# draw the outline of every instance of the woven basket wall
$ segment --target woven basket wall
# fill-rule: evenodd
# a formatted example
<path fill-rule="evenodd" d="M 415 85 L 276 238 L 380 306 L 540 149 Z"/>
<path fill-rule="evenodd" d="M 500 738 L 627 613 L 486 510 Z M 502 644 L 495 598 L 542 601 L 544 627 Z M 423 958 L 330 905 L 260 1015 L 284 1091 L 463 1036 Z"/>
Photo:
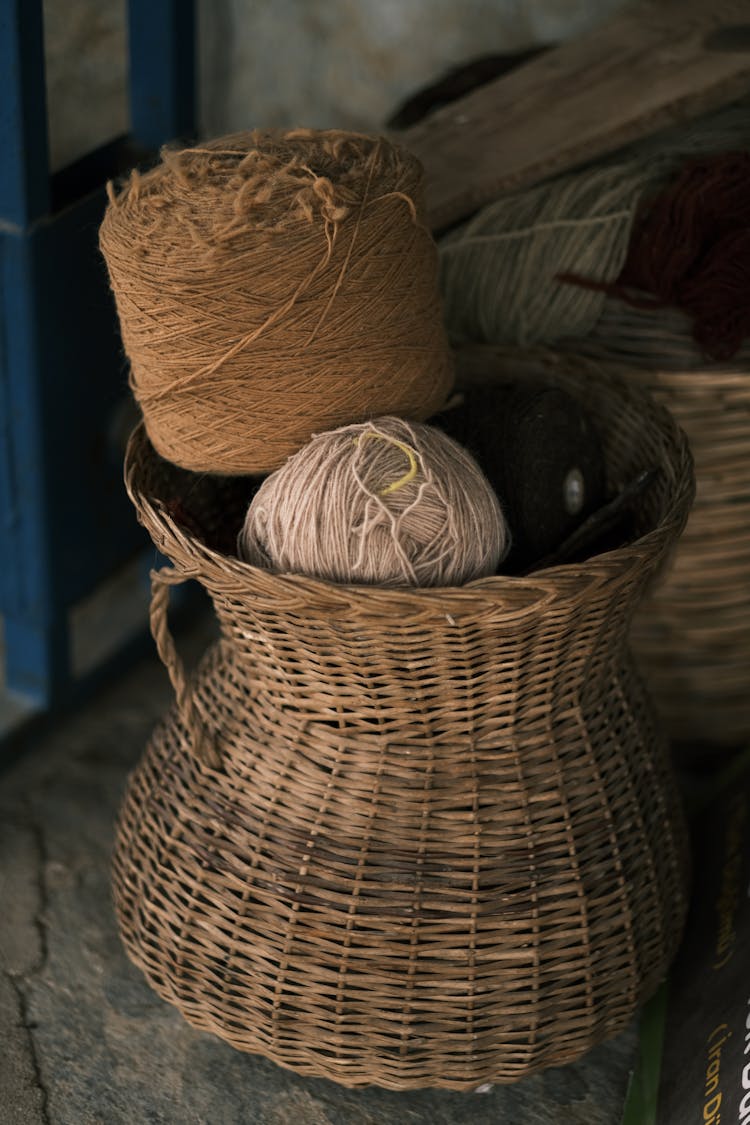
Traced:
<path fill-rule="evenodd" d="M 657 703 L 663 725 L 675 740 L 738 745 L 750 740 L 750 373 L 634 371 L 632 376 L 669 408 L 688 435 L 696 466 L 696 499 L 668 579 L 634 622 L 633 641 L 635 652 Z"/>
<path fill-rule="evenodd" d="M 688 437 L 695 463 L 696 499 L 668 576 L 634 619 L 632 646 L 666 732 L 674 741 L 722 745 L 729 749 L 750 740 L 750 365 L 750 352 L 744 351 L 745 366 L 670 369 L 666 364 L 672 342 L 676 361 L 688 351 L 676 331 L 654 337 L 654 364 L 645 363 L 643 313 L 636 324 L 640 363 L 624 354 L 614 357 L 603 332 L 599 338 L 577 341 L 559 355 L 559 362 L 576 363 L 570 349 L 587 349 L 580 362 L 601 372 L 615 371 L 633 385 L 644 388 L 669 409 Z M 483 377 L 488 368 L 505 373 L 555 368 L 556 356 L 479 347 L 459 353 L 464 378 Z M 628 342 L 620 326 L 621 347 Z"/>
<path fill-rule="evenodd" d="M 553 379 L 584 399 L 605 433 L 611 486 L 654 464 L 662 470 L 644 501 L 636 542 L 585 562 L 542 571 L 529 578 L 486 578 L 461 588 L 416 590 L 351 587 L 259 571 L 214 549 L 219 517 L 239 527 L 247 497 L 231 480 L 212 487 L 160 461 L 139 429 L 127 452 L 127 483 L 140 518 L 175 568 L 155 576 L 153 632 L 176 687 L 177 702 L 156 730 L 128 786 L 119 821 L 112 873 L 116 909 L 126 949 L 156 990 L 196 1026 L 302 1073 L 328 1077 L 347 1086 L 471 1088 L 482 1082 L 511 1082 L 539 1069 L 568 1062 L 622 1029 L 664 976 L 681 937 L 687 898 L 685 834 L 676 788 L 650 703 L 629 656 L 626 637 L 633 612 L 683 527 L 692 497 L 691 459 L 683 436 L 669 416 L 634 388 L 561 370 Z M 166 627 L 166 588 L 189 577 L 198 578 L 213 599 L 222 634 L 188 684 Z M 205 530 L 202 539 L 178 526 L 166 511 L 176 492 L 188 497 Z"/>

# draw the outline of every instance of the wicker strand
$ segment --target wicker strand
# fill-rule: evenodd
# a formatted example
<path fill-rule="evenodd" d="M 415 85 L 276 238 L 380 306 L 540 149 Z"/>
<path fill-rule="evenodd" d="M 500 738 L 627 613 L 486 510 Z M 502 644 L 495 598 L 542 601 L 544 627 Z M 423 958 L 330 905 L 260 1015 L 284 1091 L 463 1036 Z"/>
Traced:
<path fill-rule="evenodd" d="M 213 769 L 221 768 L 221 759 L 213 738 L 202 719 L 196 704 L 192 685 L 177 650 L 168 622 L 169 591 L 171 587 L 180 585 L 188 578 L 172 566 L 150 571 L 151 586 L 150 625 L 159 656 L 166 668 L 176 696 L 176 703 L 181 720 L 186 730 L 190 747 L 198 763 Z"/>

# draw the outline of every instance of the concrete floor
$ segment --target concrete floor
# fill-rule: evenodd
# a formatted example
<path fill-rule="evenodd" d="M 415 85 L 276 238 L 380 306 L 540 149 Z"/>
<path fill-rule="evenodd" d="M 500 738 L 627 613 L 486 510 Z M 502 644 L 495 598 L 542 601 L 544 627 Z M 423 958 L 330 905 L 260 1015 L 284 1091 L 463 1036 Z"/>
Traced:
<path fill-rule="evenodd" d="M 110 900 L 108 868 L 114 821 L 128 771 L 135 765 L 154 722 L 172 698 L 166 675 L 153 655 L 82 710 L 32 742 L 27 752 L 0 776 L 0 1125 L 350 1125 L 450 1125 L 466 1121 L 476 1125 L 619 1125 L 636 1046 L 636 1026 L 571 1066 L 546 1072 L 515 1085 L 466 1094 L 429 1090 L 401 1094 L 375 1088 L 351 1092 L 325 1080 L 304 1079 L 260 1057 L 241 1054 L 215 1037 L 189 1028 L 177 1011 L 157 997 L 126 958 L 119 941 Z M 181 646 L 195 656 L 208 643 L 209 625 L 201 620 L 182 637 Z"/>

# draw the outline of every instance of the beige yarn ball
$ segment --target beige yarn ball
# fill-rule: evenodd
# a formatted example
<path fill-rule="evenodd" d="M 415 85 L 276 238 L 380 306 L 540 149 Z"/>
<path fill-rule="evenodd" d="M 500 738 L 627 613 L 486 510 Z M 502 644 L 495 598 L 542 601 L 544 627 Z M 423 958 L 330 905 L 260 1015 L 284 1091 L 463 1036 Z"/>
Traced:
<path fill-rule="evenodd" d="M 387 415 L 368 422 L 346 426 L 317 435 L 263 482 L 251 503 L 237 544 L 240 557 L 252 564 L 287 573 L 298 573 L 331 581 L 358 584 L 430 586 L 454 586 L 494 573 L 510 547 L 510 535 L 498 498 L 476 462 L 464 448 L 437 428 Z"/>

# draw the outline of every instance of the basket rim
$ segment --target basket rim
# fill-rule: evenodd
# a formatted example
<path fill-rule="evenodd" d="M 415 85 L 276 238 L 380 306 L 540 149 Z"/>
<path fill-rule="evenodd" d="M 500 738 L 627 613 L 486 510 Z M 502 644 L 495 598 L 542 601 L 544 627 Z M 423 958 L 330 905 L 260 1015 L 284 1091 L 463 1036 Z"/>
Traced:
<path fill-rule="evenodd" d="M 140 456 L 147 451 L 158 457 L 148 437 L 144 422 L 139 422 L 132 433 L 126 451 L 124 476 L 126 488 L 140 520 L 159 548 L 185 580 L 196 579 L 220 585 L 225 592 L 284 601 L 288 606 L 313 602 L 332 609 L 357 602 L 361 612 L 378 613 L 386 606 L 392 611 L 420 608 L 446 614 L 453 606 L 457 612 L 479 602 L 501 606 L 507 615 L 509 601 L 520 611 L 539 609 L 539 605 L 579 591 L 583 584 L 595 589 L 605 584 L 626 582 L 636 570 L 645 578 L 657 565 L 683 529 L 694 495 L 692 459 L 685 434 L 667 414 L 676 442 L 681 477 L 673 503 L 656 526 L 634 541 L 577 562 L 560 563 L 522 575 L 495 574 L 472 580 L 460 586 L 387 586 L 334 582 L 305 575 L 272 571 L 215 550 L 176 522 L 159 498 L 146 495 L 135 481 Z"/>

